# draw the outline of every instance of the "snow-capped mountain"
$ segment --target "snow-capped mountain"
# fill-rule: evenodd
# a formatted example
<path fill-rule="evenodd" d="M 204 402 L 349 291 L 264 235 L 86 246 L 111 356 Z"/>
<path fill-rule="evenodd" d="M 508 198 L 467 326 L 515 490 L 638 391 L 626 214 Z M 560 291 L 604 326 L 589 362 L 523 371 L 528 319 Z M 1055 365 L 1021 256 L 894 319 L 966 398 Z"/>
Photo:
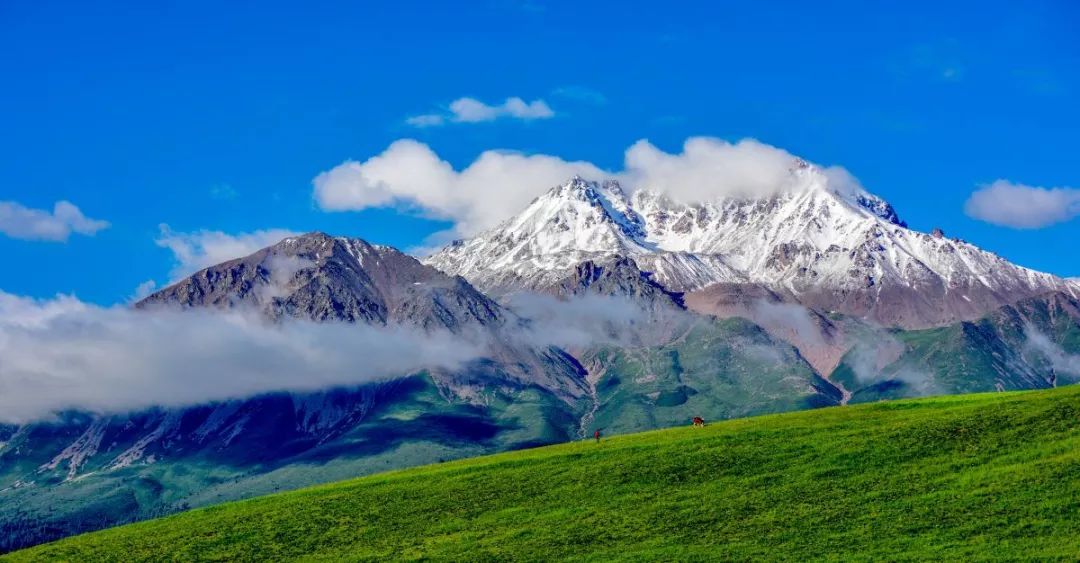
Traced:
<path fill-rule="evenodd" d="M 601 262 L 617 256 L 632 257 L 642 270 L 653 272 L 670 289 L 678 291 L 705 286 L 717 281 L 745 281 L 745 276 L 727 265 L 721 256 L 665 249 L 652 238 L 646 216 L 638 211 L 633 201 L 614 180 L 601 184 L 576 177 L 534 200 L 522 213 L 469 241 L 456 241 L 427 259 L 426 263 L 446 272 L 461 275 L 489 292 L 498 293 L 528 289 L 547 289 L 569 275 L 579 263 L 590 260 Z"/>
<path fill-rule="evenodd" d="M 762 198 L 725 198 L 699 203 L 685 203 L 643 188 L 628 195 L 615 181 L 596 183 L 577 177 L 537 198 L 518 215 L 468 241 L 456 241 L 425 261 L 448 273 L 461 275 L 482 289 L 496 294 L 528 289 L 547 289 L 568 275 L 579 262 L 627 255 L 668 289 L 681 292 L 707 292 L 723 286 L 750 284 L 763 286 L 789 300 L 819 309 L 836 311 L 908 327 L 923 327 L 978 317 L 995 308 L 1034 295 L 1057 291 L 1080 297 L 1080 284 L 1013 264 L 1000 257 L 936 230 L 932 235 L 910 230 L 887 201 L 862 190 L 835 187 L 821 169 L 798 160 L 791 168 L 790 189 Z"/>
<path fill-rule="evenodd" d="M 956 323 L 934 332 L 934 338 L 905 338 L 855 320 L 780 302 L 814 278 L 845 284 L 849 278 L 826 276 L 842 266 L 881 276 L 871 288 L 898 283 L 897 263 L 931 260 L 910 254 L 944 248 L 957 265 L 952 279 L 978 279 L 979 270 L 962 260 L 970 254 L 992 266 L 996 258 L 958 242 L 906 230 L 887 203 L 866 194 L 791 193 L 765 201 L 686 206 L 646 192 L 626 196 L 618 186 L 575 180 L 538 199 L 525 213 L 479 239 L 452 247 L 436 258 L 507 289 L 531 286 L 579 300 L 548 319 L 549 298 L 521 295 L 501 305 L 459 277 L 449 276 L 393 248 L 317 233 L 291 237 L 255 253 L 209 267 L 143 300 L 135 308 L 244 308 L 285 324 L 293 319 L 445 331 L 489 341 L 488 354 L 457 369 L 434 368 L 352 387 L 297 393 L 276 392 L 201 405 L 121 413 L 63 412 L 55 420 L 0 426 L 0 552 L 122 522 L 233 499 L 409 465 L 577 439 L 599 428 L 609 434 L 684 424 L 691 414 L 713 419 L 929 394 L 1043 388 L 1079 380 L 1070 360 L 1080 341 L 1080 300 L 1059 293 L 1020 300 L 987 313 L 980 321 Z M 1063 281 L 1006 264 L 986 276 L 988 285 L 1011 271 L 1033 291 Z M 692 313 L 722 300 L 757 305 L 749 314 L 732 307 L 726 320 Z M 867 231 L 883 250 L 867 249 L 867 266 L 855 251 L 829 252 L 829 244 L 854 248 Z M 696 288 L 713 280 L 726 280 L 685 296 L 669 288 Z M 588 346 L 576 338 L 585 330 L 600 337 Z M 575 313 L 601 322 L 582 323 L 565 312 Z M 567 348 L 549 345 L 552 331 Z M 799 268 L 821 270 L 814 277 Z"/>

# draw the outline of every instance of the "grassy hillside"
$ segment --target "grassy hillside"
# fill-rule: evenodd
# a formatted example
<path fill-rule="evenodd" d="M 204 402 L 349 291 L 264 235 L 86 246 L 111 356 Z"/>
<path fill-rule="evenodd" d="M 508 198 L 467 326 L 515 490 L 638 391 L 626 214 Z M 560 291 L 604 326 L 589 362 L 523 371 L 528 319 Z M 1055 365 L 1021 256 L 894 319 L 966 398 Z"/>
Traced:
<path fill-rule="evenodd" d="M 319 559 L 457 559 L 620 558 L 680 560 L 719 558 L 927 557 L 961 559 L 995 557 L 1076 558 L 1080 543 L 1080 386 L 1043 391 L 951 397 L 851 406 L 730 421 L 699 429 L 686 427 L 536 449 L 412 469 L 212 507 L 68 539 L 9 555 L 10 560 L 273 559 L 306 556 Z"/>

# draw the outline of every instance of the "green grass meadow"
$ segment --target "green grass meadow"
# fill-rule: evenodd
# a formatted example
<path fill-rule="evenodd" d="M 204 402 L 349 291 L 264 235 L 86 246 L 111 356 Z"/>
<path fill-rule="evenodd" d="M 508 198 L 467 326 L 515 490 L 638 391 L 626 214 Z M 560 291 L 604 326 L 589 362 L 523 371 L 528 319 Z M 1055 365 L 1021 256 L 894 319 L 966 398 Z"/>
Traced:
<path fill-rule="evenodd" d="M 647 560 L 674 561 L 772 559 L 794 560 L 853 559 L 1080 559 L 1080 386 L 1043 391 L 970 395 L 856 405 L 719 422 L 702 429 L 684 427 L 532 449 L 393 472 L 211 507 L 71 538 L 4 556 L 11 561 L 272 560 Z"/>

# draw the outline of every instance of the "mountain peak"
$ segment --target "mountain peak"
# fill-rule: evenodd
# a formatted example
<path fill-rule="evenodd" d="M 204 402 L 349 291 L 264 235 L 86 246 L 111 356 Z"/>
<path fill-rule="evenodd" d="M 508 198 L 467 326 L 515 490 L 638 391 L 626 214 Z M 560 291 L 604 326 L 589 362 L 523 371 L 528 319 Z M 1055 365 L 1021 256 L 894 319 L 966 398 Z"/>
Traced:
<path fill-rule="evenodd" d="M 576 176 L 533 201 L 523 212 L 475 238 L 447 247 L 428 258 L 425 262 L 449 273 L 461 275 L 485 290 L 504 292 L 543 287 L 567 276 L 580 262 L 626 255 L 672 292 L 691 292 L 719 283 L 760 285 L 804 304 L 873 318 L 884 323 L 915 327 L 976 317 L 1015 298 L 1056 290 L 1080 294 L 1075 283 L 1020 267 L 972 245 L 909 230 L 888 202 L 814 165 L 793 166 L 793 184 L 784 191 L 756 198 L 721 198 L 699 203 L 680 202 L 665 193 L 636 189 L 629 197 L 615 181 L 599 183 Z"/>
<path fill-rule="evenodd" d="M 429 328 L 444 328 L 453 331 L 465 326 L 496 326 L 503 322 L 505 314 L 501 307 L 479 292 L 461 277 L 449 276 L 393 248 L 371 244 L 359 238 L 333 237 L 321 231 L 286 238 L 250 255 L 209 267 L 136 303 L 136 308 L 178 306 L 182 308 L 250 308 L 272 319 L 288 317 L 319 321 L 331 320 L 377 324 L 406 324 Z"/>

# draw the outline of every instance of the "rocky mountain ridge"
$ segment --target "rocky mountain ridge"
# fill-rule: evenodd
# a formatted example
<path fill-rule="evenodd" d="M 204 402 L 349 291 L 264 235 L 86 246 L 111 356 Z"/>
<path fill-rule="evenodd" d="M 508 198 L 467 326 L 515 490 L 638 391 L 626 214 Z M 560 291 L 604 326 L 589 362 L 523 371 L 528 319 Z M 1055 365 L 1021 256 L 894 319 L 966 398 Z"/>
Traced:
<path fill-rule="evenodd" d="M 669 290 L 691 294 L 714 286 L 757 285 L 790 301 L 821 310 L 834 311 L 904 328 L 922 328 L 977 318 L 996 308 L 1029 297 L 1056 291 L 1080 297 L 1080 284 L 1012 264 L 1001 257 L 940 233 L 926 234 L 909 229 L 889 203 L 860 189 L 833 186 L 824 171 L 798 160 L 791 168 L 792 188 L 761 198 L 724 198 L 702 203 L 682 203 L 658 192 L 640 189 L 628 195 L 617 182 L 592 182 L 576 177 L 538 197 L 522 213 L 471 239 L 452 243 L 423 261 L 430 265 L 468 280 L 493 295 L 547 289 L 582 262 L 629 257 Z"/>

